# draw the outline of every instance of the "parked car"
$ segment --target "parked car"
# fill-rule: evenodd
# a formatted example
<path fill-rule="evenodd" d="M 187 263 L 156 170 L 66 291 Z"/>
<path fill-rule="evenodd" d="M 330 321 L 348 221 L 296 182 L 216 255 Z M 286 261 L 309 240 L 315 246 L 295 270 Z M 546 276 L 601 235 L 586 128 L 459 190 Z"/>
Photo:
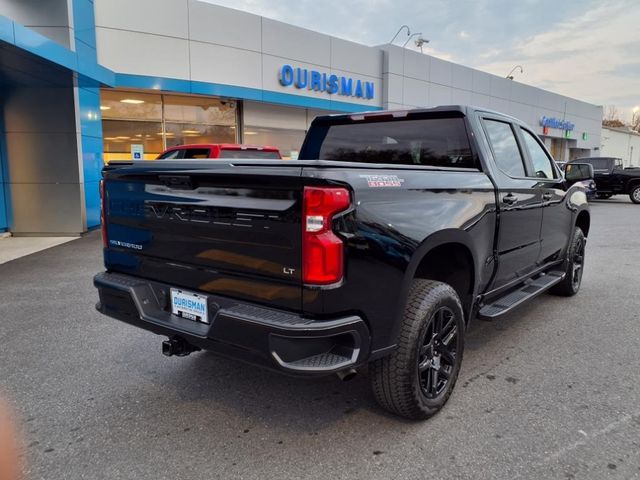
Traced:
<path fill-rule="evenodd" d="M 164 355 L 185 355 L 203 348 L 292 375 L 313 376 L 336 374 L 346 380 L 367 364 L 375 398 L 387 410 L 411 419 L 424 419 L 439 411 L 452 393 L 461 365 L 466 327 L 474 317 L 492 321 L 546 291 L 563 296 L 576 295 L 581 285 L 590 215 L 583 187 L 575 184 L 592 176 L 592 166 L 578 163 L 563 176 L 531 128 L 510 116 L 462 105 L 396 112 L 391 111 L 318 117 L 313 121 L 297 161 L 171 161 L 110 164 L 103 170 L 102 207 L 105 270 L 93 278 L 99 294 L 99 312 L 169 338 L 162 343 Z"/>
<path fill-rule="evenodd" d="M 640 204 L 640 168 L 635 167 L 629 168 L 624 168 L 621 158 L 607 157 L 589 157 L 574 160 L 569 163 L 588 163 L 592 165 L 594 169 L 594 178 L 597 190 L 597 198 L 606 199 L 618 194 L 628 194 L 632 202 L 636 204 Z"/>
<path fill-rule="evenodd" d="M 157 157 L 158 160 L 181 159 L 234 159 L 238 158 L 247 159 L 282 159 L 281 155 L 279 151 L 276 147 L 268 146 L 258 146 L 239 144 L 191 144 L 187 145 L 181 145 L 168 148 Z"/>

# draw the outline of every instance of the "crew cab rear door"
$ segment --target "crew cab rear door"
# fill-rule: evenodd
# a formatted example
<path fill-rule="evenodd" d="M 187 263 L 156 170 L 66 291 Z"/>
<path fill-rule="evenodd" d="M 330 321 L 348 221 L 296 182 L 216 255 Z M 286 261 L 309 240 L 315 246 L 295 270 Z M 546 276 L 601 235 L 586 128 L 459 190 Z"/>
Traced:
<path fill-rule="evenodd" d="M 493 158 L 492 170 L 497 189 L 499 212 L 499 226 L 497 244 L 498 263 L 493 288 L 499 288 L 521 277 L 525 276 L 536 268 L 540 250 L 540 232 L 542 223 L 543 192 L 538 186 L 538 180 L 527 177 L 524 154 L 517 139 L 517 126 L 502 117 L 483 113 L 481 121 Z"/>

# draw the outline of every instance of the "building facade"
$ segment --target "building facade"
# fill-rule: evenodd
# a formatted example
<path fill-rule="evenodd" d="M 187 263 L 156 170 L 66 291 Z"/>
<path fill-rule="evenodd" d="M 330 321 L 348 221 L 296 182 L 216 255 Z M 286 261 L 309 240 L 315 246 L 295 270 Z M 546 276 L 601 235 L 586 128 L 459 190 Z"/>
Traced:
<path fill-rule="evenodd" d="M 640 133 L 634 131 L 626 127 L 619 128 L 607 127 L 602 127 L 600 155 L 606 157 L 614 157 L 622 159 L 624 167 L 640 167 Z"/>
<path fill-rule="evenodd" d="M 132 158 L 132 152 L 150 160 L 167 147 L 183 143 L 234 142 L 277 146 L 287 159 L 295 159 L 309 123 L 319 114 L 396 108 L 400 109 L 451 104 L 470 104 L 508 113 L 532 125 L 558 161 L 598 154 L 603 108 L 393 45 L 365 46 L 258 16 L 194 0 L 163 0 L 161 8 L 155 0 L 0 0 L 0 229 L 17 234 L 78 234 L 100 224 L 98 182 L 103 161 Z"/>

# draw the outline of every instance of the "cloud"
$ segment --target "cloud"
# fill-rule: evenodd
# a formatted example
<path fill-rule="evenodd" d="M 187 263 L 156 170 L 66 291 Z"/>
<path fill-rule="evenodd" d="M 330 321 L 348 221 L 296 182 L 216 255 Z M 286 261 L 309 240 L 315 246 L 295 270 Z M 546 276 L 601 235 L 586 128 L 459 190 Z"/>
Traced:
<path fill-rule="evenodd" d="M 486 61 L 476 66 L 497 75 L 514 63 L 522 63 L 526 73 L 518 79 L 527 83 L 549 89 L 568 96 L 599 104 L 611 104 L 624 100 L 620 107 L 627 108 L 631 105 L 627 103 L 636 95 L 635 103 L 640 102 L 640 81 L 637 75 L 640 53 L 636 50 L 635 61 L 627 54 L 627 47 L 636 41 L 637 26 L 640 22 L 640 10 L 637 3 L 615 3 L 598 5 L 573 18 L 565 20 L 554 29 L 537 34 L 514 46 L 494 52 Z"/>
<path fill-rule="evenodd" d="M 640 41 L 637 34 L 640 23 L 640 0 L 588 0 L 559 2 L 555 0 L 425 0 L 354 0 L 330 3 L 305 0 L 206 0 L 213 3 L 247 11 L 368 45 L 388 43 L 402 24 L 408 24 L 413 32 L 420 32 L 431 42 L 422 49 L 426 53 L 503 76 L 517 64 L 523 64 L 525 73 L 514 78 L 519 81 L 596 104 L 612 104 L 618 100 L 626 103 L 617 105 L 623 110 L 640 102 L 640 80 L 637 74 L 637 64 L 640 57 Z M 407 37 L 403 31 L 395 42 L 402 45 Z M 411 41 L 407 47 L 416 49 Z"/>

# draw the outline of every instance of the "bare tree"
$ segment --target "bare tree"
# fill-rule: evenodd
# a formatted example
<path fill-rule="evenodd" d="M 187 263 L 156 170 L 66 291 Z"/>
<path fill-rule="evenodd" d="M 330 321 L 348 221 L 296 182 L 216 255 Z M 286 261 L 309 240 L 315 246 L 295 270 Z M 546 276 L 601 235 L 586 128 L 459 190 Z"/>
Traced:
<path fill-rule="evenodd" d="M 619 113 L 617 107 L 614 105 L 609 105 L 605 107 L 605 114 L 604 119 L 608 121 L 619 120 Z"/>
<path fill-rule="evenodd" d="M 619 117 L 619 112 L 616 106 L 612 105 L 608 105 L 610 106 L 606 106 L 605 115 L 601 125 L 608 127 L 623 127 L 626 125 L 621 121 Z"/>
<path fill-rule="evenodd" d="M 635 131 L 639 133 L 640 133 L 640 110 L 638 110 L 634 112 L 633 111 L 630 127 Z"/>

